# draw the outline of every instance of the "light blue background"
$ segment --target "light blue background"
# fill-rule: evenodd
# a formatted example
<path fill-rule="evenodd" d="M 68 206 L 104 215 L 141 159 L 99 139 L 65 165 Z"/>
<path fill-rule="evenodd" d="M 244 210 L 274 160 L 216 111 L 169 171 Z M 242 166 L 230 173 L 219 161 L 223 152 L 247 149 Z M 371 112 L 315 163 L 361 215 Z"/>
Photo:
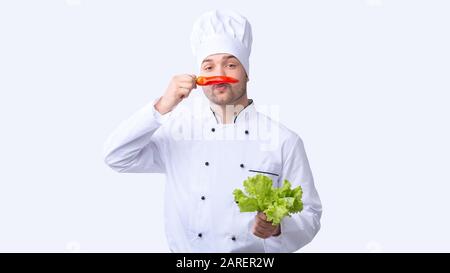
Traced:
<path fill-rule="evenodd" d="M 321 232 L 302 252 L 450 251 L 449 220 L 450 164 L 450 106 L 449 1 L 380 0 L 258 1 L 161 1 L 51 0 L 45 1 L 1 0 L 0 8 L 0 251 L 49 251 L 64 252 L 131 251 L 168 252 L 163 225 L 163 206 L 164 174 L 117 174 L 103 164 L 102 145 L 106 138 L 119 123 L 148 102 L 161 95 L 174 74 L 196 72 L 195 61 L 190 50 L 189 38 L 192 23 L 202 12 L 215 8 L 236 9 L 250 20 L 254 33 L 249 96 L 258 105 L 279 105 L 281 121 L 303 138 L 324 209 Z M 193 91 L 192 97 L 202 96 L 200 89 Z"/>

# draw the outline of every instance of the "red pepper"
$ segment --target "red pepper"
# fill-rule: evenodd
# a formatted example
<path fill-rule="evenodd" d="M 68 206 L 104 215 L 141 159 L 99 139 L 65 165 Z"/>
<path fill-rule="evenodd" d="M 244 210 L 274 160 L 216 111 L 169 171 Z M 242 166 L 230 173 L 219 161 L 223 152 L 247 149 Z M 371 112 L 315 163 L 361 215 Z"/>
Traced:
<path fill-rule="evenodd" d="M 236 83 L 239 81 L 236 79 L 231 77 L 225 76 L 212 76 L 208 77 L 200 76 L 196 78 L 196 84 L 201 86 L 218 84 L 225 83 Z"/>

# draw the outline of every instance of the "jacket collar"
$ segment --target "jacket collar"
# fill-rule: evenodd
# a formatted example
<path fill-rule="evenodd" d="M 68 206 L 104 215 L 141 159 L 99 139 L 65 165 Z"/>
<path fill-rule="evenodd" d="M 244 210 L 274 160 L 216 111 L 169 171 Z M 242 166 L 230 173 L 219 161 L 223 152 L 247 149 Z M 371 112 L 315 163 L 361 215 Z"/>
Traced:
<path fill-rule="evenodd" d="M 240 111 L 234 117 L 233 123 L 236 124 L 244 122 L 249 121 L 251 117 L 253 117 L 256 112 L 256 109 L 254 103 L 252 99 L 249 99 L 249 103 L 245 108 Z M 218 117 L 209 105 L 209 113 L 212 118 L 216 124 L 221 124 L 219 120 L 219 115 Z"/>

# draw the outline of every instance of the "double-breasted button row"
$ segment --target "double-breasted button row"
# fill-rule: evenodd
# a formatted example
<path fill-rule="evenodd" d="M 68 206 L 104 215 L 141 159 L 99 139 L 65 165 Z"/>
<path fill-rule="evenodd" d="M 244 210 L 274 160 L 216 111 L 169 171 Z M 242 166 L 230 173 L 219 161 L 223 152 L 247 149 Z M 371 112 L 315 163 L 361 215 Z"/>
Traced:
<path fill-rule="evenodd" d="M 244 132 L 247 136 L 249 134 L 249 130 L 245 130 Z M 212 132 L 215 132 L 216 130 L 213 126 L 211 129 Z"/>

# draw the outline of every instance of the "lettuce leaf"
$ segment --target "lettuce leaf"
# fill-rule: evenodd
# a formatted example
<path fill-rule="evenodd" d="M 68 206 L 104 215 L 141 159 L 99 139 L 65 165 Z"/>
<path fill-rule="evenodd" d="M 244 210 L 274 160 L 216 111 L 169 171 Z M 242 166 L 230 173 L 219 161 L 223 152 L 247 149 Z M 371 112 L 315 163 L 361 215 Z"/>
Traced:
<path fill-rule="evenodd" d="M 300 212 L 303 208 L 302 196 L 303 192 L 301 186 L 291 189 L 291 183 L 287 180 L 283 180 L 283 185 L 279 188 L 274 188 L 272 185 L 272 178 L 261 174 L 259 174 L 252 177 L 249 177 L 243 182 L 245 193 L 240 189 L 235 189 L 233 192 L 234 198 L 239 207 L 241 212 L 252 212 L 256 211 L 265 213 L 268 221 L 272 222 L 273 225 L 278 225 L 284 217 Z"/>

